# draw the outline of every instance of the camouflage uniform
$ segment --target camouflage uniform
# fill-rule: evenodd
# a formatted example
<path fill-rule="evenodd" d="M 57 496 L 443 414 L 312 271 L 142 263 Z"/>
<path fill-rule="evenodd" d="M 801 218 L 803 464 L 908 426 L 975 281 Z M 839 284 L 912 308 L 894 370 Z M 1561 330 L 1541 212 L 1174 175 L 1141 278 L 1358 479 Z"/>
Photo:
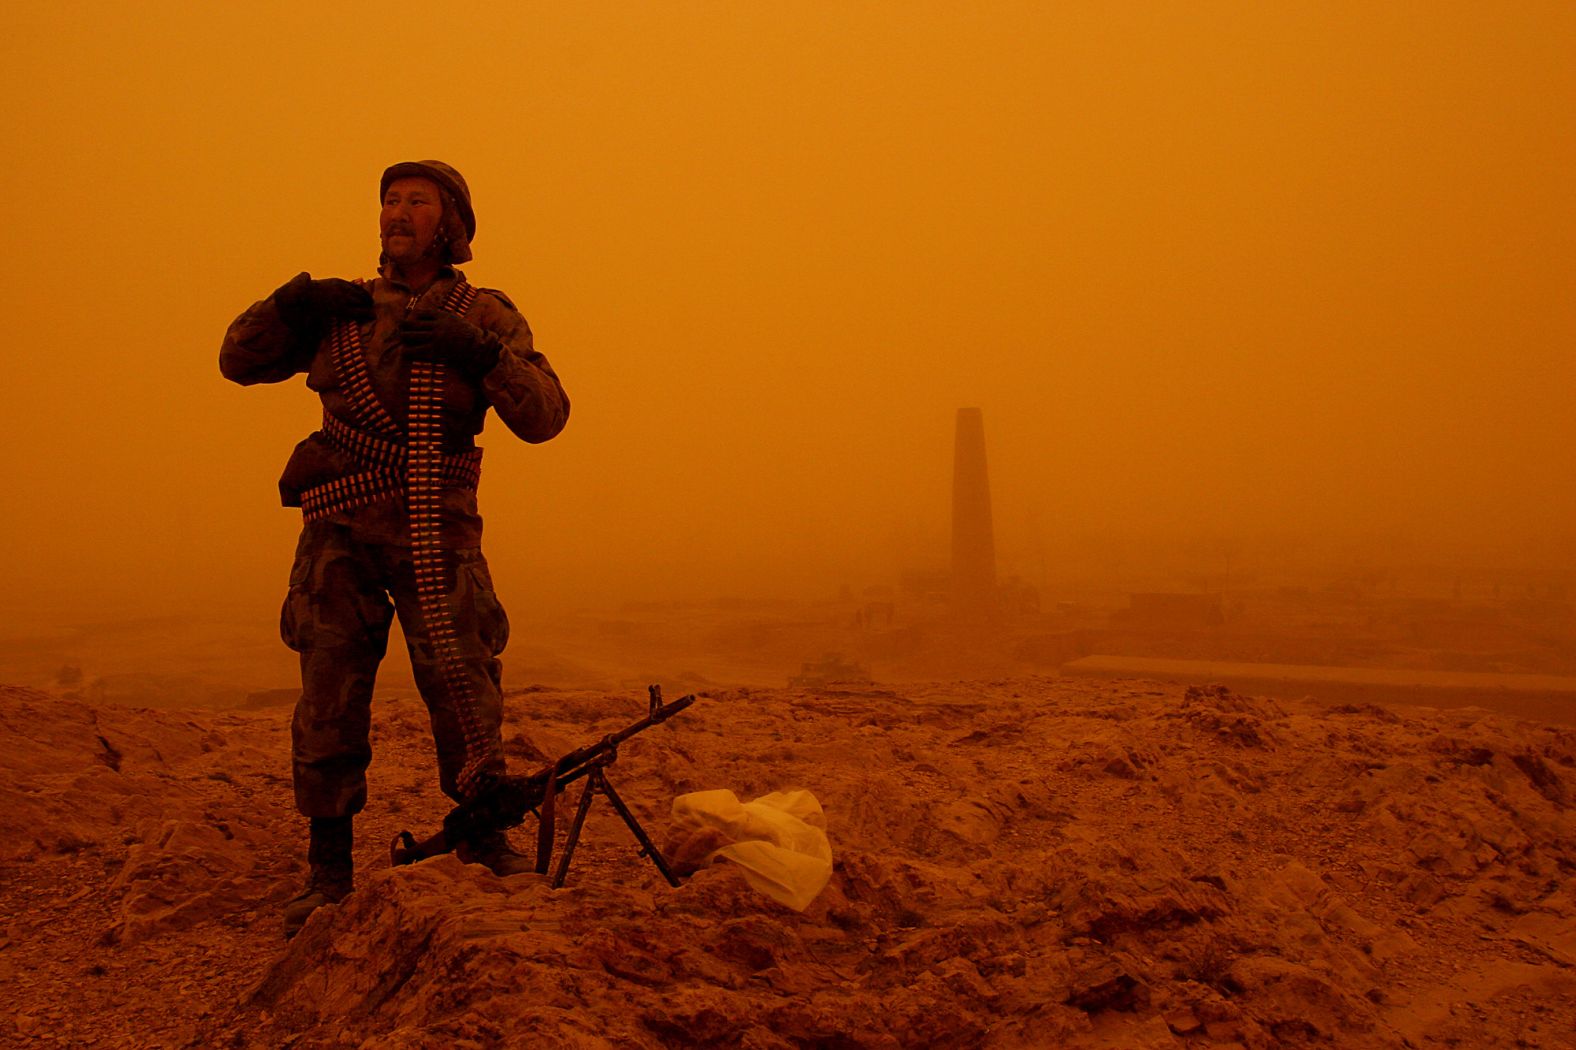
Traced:
<path fill-rule="evenodd" d="M 454 781 L 466 750 L 454 710 L 450 710 L 416 602 L 407 514 L 403 499 L 392 498 L 309 522 L 301 534 L 281 619 L 283 640 L 300 654 L 303 685 L 292 726 L 295 796 L 301 814 L 314 818 L 345 817 L 362 809 L 366 794 L 364 771 L 370 759 L 370 704 L 376 668 L 383 657 L 392 616 L 400 616 L 418 686 L 429 708 L 444 792 L 459 799 Z M 496 366 L 477 382 L 448 369 L 441 398 L 445 453 L 473 448 L 490 406 L 516 436 L 534 444 L 554 437 L 566 423 L 570 405 L 551 366 L 534 348 L 529 327 L 505 295 L 484 290 L 464 319 L 499 337 L 505 346 Z M 452 565 L 450 605 L 478 716 L 492 741 L 490 763 L 502 768 L 498 656 L 508 639 L 508 621 L 495 595 L 480 547 L 481 523 L 474 491 L 453 486 L 442 492 L 441 536 Z M 283 322 L 272 296 L 253 305 L 229 327 L 220 355 L 221 374 L 238 383 L 278 382 L 303 372 L 328 413 L 349 424 L 354 419 L 335 370 L 327 339 L 303 340 Z M 447 267 L 421 296 L 386 274 L 369 283 L 375 317 L 359 328 L 371 387 L 394 420 L 404 425 L 410 369 L 396 326 L 413 307 L 439 305 L 462 275 Z M 279 482 L 286 506 L 299 506 L 301 492 L 361 469 L 319 430 L 298 445 Z"/>

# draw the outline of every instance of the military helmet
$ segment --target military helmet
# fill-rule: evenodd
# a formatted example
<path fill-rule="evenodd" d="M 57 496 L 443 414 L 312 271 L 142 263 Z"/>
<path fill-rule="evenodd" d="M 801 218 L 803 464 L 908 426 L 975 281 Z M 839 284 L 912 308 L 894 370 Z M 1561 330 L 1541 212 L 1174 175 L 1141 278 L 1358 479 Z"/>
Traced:
<path fill-rule="evenodd" d="M 441 188 L 454 200 L 464 225 L 467 243 L 475 238 L 476 222 L 468 186 L 462 175 L 448 164 L 435 160 L 401 162 L 388 167 L 381 176 L 379 202 L 386 196 L 389 184 L 399 178 L 416 177 L 429 179 Z"/>

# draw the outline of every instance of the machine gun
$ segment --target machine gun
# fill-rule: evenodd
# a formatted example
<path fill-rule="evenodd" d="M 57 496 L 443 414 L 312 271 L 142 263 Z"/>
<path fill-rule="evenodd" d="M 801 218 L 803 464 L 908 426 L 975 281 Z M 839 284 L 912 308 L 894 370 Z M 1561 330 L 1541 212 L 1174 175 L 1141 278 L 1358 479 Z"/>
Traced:
<path fill-rule="evenodd" d="M 454 850 L 459 845 L 523 823 L 528 813 L 539 817 L 536 869 L 540 875 L 548 875 L 555 834 L 554 808 L 557 795 L 576 780 L 586 780 L 561 858 L 549 884 L 556 889 L 563 884 L 587 814 L 597 792 L 606 796 L 641 846 L 640 853 L 649 858 L 672 887 L 680 885 L 665 860 L 607 778 L 606 768 L 616 761 L 618 746 L 635 735 L 676 715 L 695 702 L 694 694 L 664 704 L 658 684 L 649 687 L 648 716 L 588 746 L 577 749 L 529 775 L 496 774 L 470 801 L 459 804 L 444 819 L 442 829 L 426 840 L 418 841 L 409 831 L 401 831 L 391 843 L 391 862 L 398 867 Z"/>

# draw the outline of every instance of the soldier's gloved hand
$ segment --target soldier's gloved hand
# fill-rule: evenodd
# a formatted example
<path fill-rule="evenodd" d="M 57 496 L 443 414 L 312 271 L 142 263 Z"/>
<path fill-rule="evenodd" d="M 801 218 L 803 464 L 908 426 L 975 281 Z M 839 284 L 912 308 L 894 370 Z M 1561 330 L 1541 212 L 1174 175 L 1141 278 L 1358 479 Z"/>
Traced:
<path fill-rule="evenodd" d="M 275 291 L 273 298 L 282 320 L 297 334 L 307 336 L 319 334 L 334 317 L 362 321 L 372 319 L 374 313 L 372 295 L 363 287 L 352 282 L 336 278 L 313 280 L 308 273 L 302 272 Z"/>
<path fill-rule="evenodd" d="M 469 377 L 478 379 L 489 372 L 497 365 L 502 349 L 502 339 L 448 311 L 425 310 L 414 313 L 399 324 L 399 336 L 411 356 L 418 360 L 444 360 Z"/>

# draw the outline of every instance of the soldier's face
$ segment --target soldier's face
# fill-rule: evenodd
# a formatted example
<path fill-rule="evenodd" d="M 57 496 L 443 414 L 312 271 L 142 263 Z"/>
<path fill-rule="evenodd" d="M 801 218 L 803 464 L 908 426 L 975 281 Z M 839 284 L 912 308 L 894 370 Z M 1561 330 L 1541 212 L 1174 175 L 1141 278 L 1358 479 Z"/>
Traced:
<path fill-rule="evenodd" d="M 437 234 L 442 214 L 442 198 L 440 188 L 430 180 L 418 177 L 404 177 L 391 182 L 384 197 L 380 218 L 380 231 L 383 250 L 395 263 L 415 261 L 425 255 L 431 247 Z"/>

